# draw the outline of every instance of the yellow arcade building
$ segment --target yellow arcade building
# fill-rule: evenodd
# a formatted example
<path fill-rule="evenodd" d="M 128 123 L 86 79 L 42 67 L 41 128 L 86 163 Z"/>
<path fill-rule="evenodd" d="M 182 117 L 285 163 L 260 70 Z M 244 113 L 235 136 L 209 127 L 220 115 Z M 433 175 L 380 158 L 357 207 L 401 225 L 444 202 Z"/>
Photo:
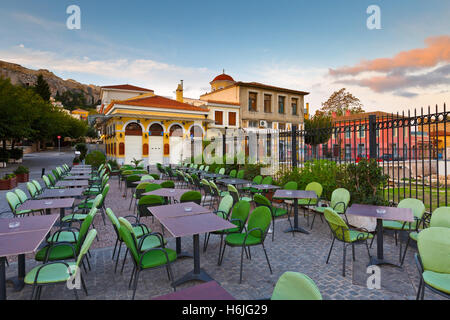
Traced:
<path fill-rule="evenodd" d="M 195 106 L 165 97 L 156 95 L 150 90 L 128 85 L 102 87 L 101 96 L 107 98 L 101 102 L 109 100 L 109 104 L 102 104 L 99 112 L 103 115 L 101 122 L 104 143 L 106 147 L 106 154 L 108 159 L 116 160 L 120 164 L 130 164 L 133 159 L 142 159 L 144 165 L 153 165 L 157 163 L 170 164 L 177 164 L 186 158 L 183 147 L 182 140 L 188 138 L 192 140 L 202 139 L 206 134 L 209 110 L 205 107 Z M 122 100 L 114 100 L 119 95 Z M 131 97 L 123 99 L 128 93 Z"/>

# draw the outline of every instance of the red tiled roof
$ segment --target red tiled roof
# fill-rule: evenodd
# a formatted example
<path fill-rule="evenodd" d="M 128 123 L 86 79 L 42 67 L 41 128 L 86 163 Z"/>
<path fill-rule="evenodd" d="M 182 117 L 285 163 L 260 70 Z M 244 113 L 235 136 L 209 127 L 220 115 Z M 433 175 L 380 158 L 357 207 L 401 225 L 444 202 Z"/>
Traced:
<path fill-rule="evenodd" d="M 160 96 L 154 95 L 155 96 L 127 100 L 121 101 L 114 101 L 108 106 L 104 112 L 106 114 L 115 104 L 135 106 L 143 107 L 160 108 L 182 110 L 191 111 L 206 112 L 210 111 L 207 108 L 194 106 L 190 104 L 184 103 L 171 99 Z"/>
<path fill-rule="evenodd" d="M 223 80 L 230 81 L 234 82 L 234 79 L 230 76 L 226 74 L 222 73 L 224 74 L 221 74 L 215 77 L 212 82 L 217 81 Z"/>
<path fill-rule="evenodd" d="M 240 103 L 238 102 L 233 102 L 223 101 L 215 100 L 211 100 L 207 99 L 209 100 L 205 100 L 210 103 L 224 104 L 233 105 L 240 106 Z"/>
<path fill-rule="evenodd" d="M 103 86 L 100 88 L 113 89 L 125 90 L 136 91 L 153 92 L 154 90 L 144 88 L 131 85 L 127 84 L 123 84 L 125 85 L 119 85 Z"/>

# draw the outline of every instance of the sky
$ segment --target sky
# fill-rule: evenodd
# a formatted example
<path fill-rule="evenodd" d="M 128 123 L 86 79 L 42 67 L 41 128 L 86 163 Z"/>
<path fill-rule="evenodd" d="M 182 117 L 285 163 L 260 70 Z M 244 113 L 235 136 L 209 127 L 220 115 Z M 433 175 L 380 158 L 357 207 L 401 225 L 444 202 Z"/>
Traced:
<path fill-rule="evenodd" d="M 159 95 L 172 96 L 180 80 L 184 80 L 185 97 L 196 98 L 210 89 L 209 82 L 223 70 L 237 81 L 254 81 L 311 93 L 305 97 L 313 112 L 335 91 L 344 87 L 361 100 L 366 111 L 381 111 L 394 112 L 438 105 L 440 109 L 450 96 L 450 0 L 362 0 L 326 1 L 280 0 L 176 1 L 130 0 L 126 2 L 118 1 L 15 0 L 1 2 L 0 7 L 0 59 L 34 69 L 48 69 L 63 78 L 100 86 L 127 83 L 152 89 Z M 78 5 L 81 13 L 81 29 L 69 29 L 66 23 L 70 15 L 66 11 L 70 5 Z M 380 10 L 380 29 L 368 29 L 367 20 L 372 21 L 373 12 L 366 13 L 369 5 L 377 5 Z"/>

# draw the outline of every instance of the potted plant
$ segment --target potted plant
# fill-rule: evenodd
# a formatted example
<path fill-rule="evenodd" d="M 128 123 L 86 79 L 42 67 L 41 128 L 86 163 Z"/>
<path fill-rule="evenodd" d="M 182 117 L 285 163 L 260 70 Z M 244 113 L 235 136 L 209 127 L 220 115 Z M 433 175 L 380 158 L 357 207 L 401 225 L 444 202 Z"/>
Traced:
<path fill-rule="evenodd" d="M 23 166 L 19 166 L 14 172 L 17 178 L 17 182 L 19 183 L 28 182 L 29 180 L 29 170 L 27 167 Z"/>
<path fill-rule="evenodd" d="M 131 161 L 135 167 L 137 169 L 139 166 L 142 161 L 143 163 L 143 160 L 140 160 L 133 158 L 133 160 Z"/>
<path fill-rule="evenodd" d="M 9 160 L 10 156 L 9 151 L 5 149 L 0 149 L 0 167 L 6 167 L 7 164 Z"/>
<path fill-rule="evenodd" d="M 9 175 L 5 175 L 0 181 L 0 190 L 9 190 L 14 188 L 17 187 L 17 179 L 15 175 L 13 174 L 7 174 Z"/>
<path fill-rule="evenodd" d="M 15 163 L 20 163 L 22 162 L 23 154 L 23 150 L 19 148 L 14 148 L 9 151 L 11 161 Z"/>
<path fill-rule="evenodd" d="M 73 159 L 73 165 L 75 166 L 80 164 L 80 158 L 76 157 Z"/>

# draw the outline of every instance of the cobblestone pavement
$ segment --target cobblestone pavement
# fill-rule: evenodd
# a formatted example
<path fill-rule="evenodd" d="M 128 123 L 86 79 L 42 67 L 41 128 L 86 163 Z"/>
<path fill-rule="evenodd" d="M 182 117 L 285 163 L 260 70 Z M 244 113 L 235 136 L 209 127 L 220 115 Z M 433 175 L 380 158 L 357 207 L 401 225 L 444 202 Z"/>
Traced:
<path fill-rule="evenodd" d="M 415 299 L 419 277 L 414 261 L 415 248 L 409 248 L 403 269 L 386 266 L 381 267 L 382 289 L 368 289 L 365 283 L 369 274 L 365 275 L 368 256 L 364 245 L 356 246 L 356 262 L 352 262 L 351 247 L 347 249 L 346 270 L 346 277 L 342 277 L 342 243 L 336 243 L 330 258 L 329 264 L 325 263 L 331 241 L 330 232 L 326 223 L 321 223 L 318 218 L 310 235 L 285 233 L 283 232 L 289 225 L 287 220 L 277 220 L 275 228 L 275 242 L 269 234 L 265 242 L 273 273 L 270 273 L 261 247 L 251 247 L 251 260 L 244 258 L 243 282 L 239 285 L 240 248 L 227 248 L 222 265 L 217 267 L 218 250 L 220 237 L 212 235 L 206 253 L 201 252 L 201 266 L 217 281 L 237 299 L 255 299 L 270 297 L 277 280 L 285 271 L 295 271 L 305 273 L 315 281 L 325 299 L 351 299 L 355 300 L 390 299 Z M 104 226 L 101 215 L 97 215 L 94 222 L 101 241 L 94 241 L 91 251 L 92 255 L 90 259 L 92 270 L 84 274 L 89 296 L 80 291 L 79 295 L 81 299 L 131 299 L 132 291 L 127 288 L 132 269 L 132 262 L 128 259 L 123 274 L 114 272 L 114 265 L 111 259 L 115 236 L 113 228 L 108 220 Z M 166 269 L 144 270 L 140 276 L 136 299 L 147 299 L 172 292 L 167 276 Z M 118 187 L 117 178 L 110 179 L 111 189 L 106 201 L 106 206 L 112 208 L 117 216 L 129 215 L 130 195 L 125 199 Z M 63 285 L 44 287 L 41 299 L 74 299 L 74 294 Z M 181 258 L 171 266 L 176 279 L 193 269 L 193 260 L 189 258 Z M 385 235 L 385 256 L 392 261 L 398 261 L 398 250 L 392 236 Z M 8 299 L 29 299 L 31 292 L 30 286 L 19 292 L 14 292 L 12 288 L 7 290 Z M 13 259 L 9 259 L 10 265 L 7 269 L 7 278 L 17 274 L 17 266 Z M 184 237 L 182 241 L 183 250 L 192 252 L 192 237 Z M 154 231 L 160 230 L 159 222 L 152 223 L 152 218 L 144 218 L 143 222 L 151 226 Z M 37 265 L 31 254 L 27 259 L 27 271 Z M 425 299 L 434 299 L 439 298 L 427 289 Z M 175 248 L 175 239 L 168 239 L 168 247 Z M 306 219 L 301 215 L 299 220 L 301 226 L 306 226 Z M 197 283 L 191 282 L 176 288 L 181 289 Z M 371 254 L 376 255 L 375 242 Z M 203 234 L 200 239 L 203 244 Z"/>

